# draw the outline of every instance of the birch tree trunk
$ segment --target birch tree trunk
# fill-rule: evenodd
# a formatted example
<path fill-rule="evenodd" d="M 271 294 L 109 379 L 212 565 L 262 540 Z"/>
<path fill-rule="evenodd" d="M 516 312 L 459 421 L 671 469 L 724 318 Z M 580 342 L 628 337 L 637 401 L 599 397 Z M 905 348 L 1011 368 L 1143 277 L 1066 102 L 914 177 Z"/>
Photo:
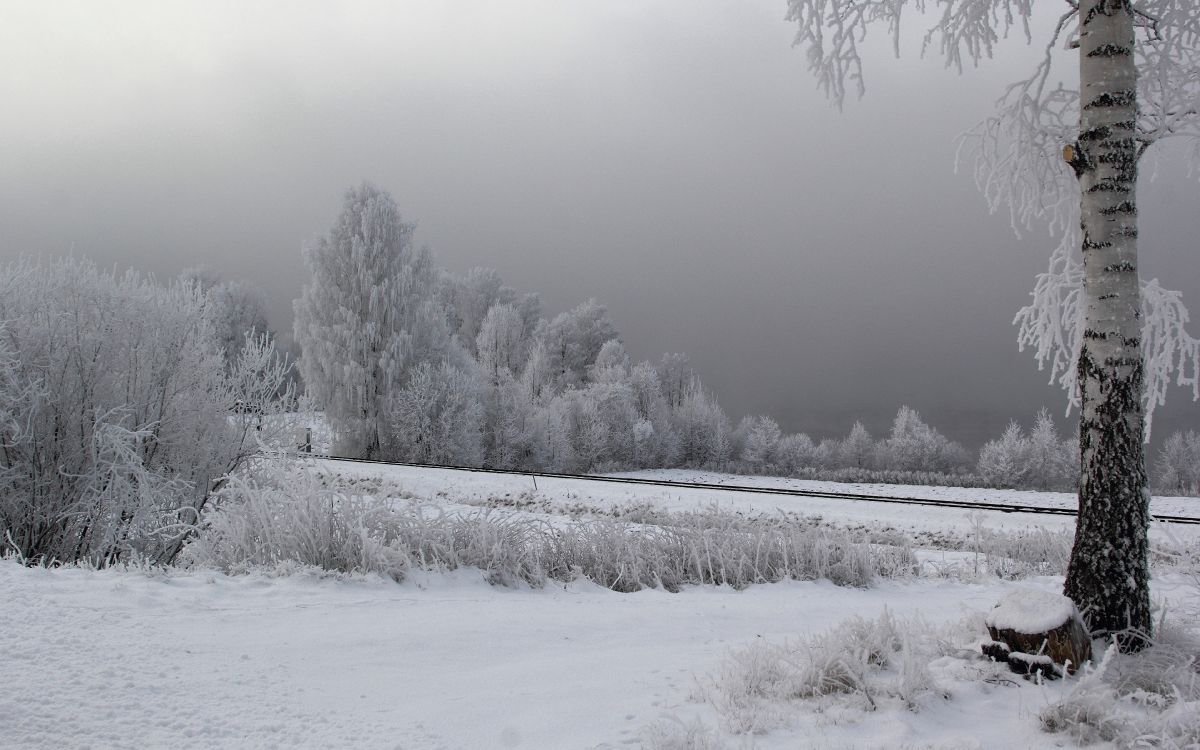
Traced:
<path fill-rule="evenodd" d="M 1147 550 L 1148 496 L 1143 443 L 1143 371 L 1137 250 L 1136 180 L 1139 145 L 1136 135 L 1137 110 L 1134 21 L 1130 0 L 1083 0 L 1079 3 L 1081 108 L 1079 141 L 1064 152 L 1079 176 L 1082 192 L 1082 248 L 1086 305 L 1084 341 L 1078 365 L 1082 402 L 1080 430 L 1081 464 L 1078 524 L 1064 592 L 1079 606 L 1095 635 L 1116 637 L 1124 650 L 1141 648 L 1151 631 Z"/>

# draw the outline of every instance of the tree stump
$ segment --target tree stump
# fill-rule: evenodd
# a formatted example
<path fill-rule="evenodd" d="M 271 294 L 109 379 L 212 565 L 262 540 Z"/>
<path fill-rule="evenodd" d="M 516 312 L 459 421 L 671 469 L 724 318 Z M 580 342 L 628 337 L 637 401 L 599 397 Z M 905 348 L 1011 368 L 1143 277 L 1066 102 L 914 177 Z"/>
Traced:
<path fill-rule="evenodd" d="M 996 661 L 1005 661 L 1015 673 L 1026 675 L 1039 675 L 1053 680 L 1063 673 L 1073 674 L 1080 665 L 1091 659 L 1091 638 L 1073 602 L 1064 595 L 1035 590 L 1020 590 L 1009 594 L 986 616 L 985 622 L 992 640 L 981 645 L 983 653 Z"/>

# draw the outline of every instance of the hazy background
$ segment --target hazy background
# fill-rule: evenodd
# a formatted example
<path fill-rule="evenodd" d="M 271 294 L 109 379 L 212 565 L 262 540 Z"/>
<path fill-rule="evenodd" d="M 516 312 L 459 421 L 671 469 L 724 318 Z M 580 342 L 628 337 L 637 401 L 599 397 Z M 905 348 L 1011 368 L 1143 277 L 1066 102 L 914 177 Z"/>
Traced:
<path fill-rule="evenodd" d="M 1061 415 L 1066 402 L 1027 353 L 1017 353 L 1012 317 L 1025 301 L 1054 241 L 1042 229 L 1017 240 L 1005 216 L 990 216 L 968 173 L 954 174 L 954 137 L 987 115 L 1006 82 L 1025 75 L 1035 54 L 1020 39 L 1002 45 L 996 60 L 960 77 L 935 58 L 920 60 L 917 25 L 897 62 L 886 38 L 868 45 L 867 96 L 840 113 L 816 90 L 779 0 L 544 0 L 315 3 L 279 2 L 0 3 L 0 258 L 74 252 L 107 265 L 131 265 L 166 276 L 200 263 L 262 285 L 271 297 L 273 324 L 290 333 L 292 303 L 306 279 L 299 248 L 333 223 L 345 188 L 366 178 L 391 192 L 443 266 L 459 271 L 479 265 L 495 268 L 516 289 L 541 293 L 551 315 L 593 296 L 608 305 L 632 356 L 657 360 L 663 351 L 685 351 L 732 417 L 761 412 L 817 437 L 845 433 L 857 417 L 879 435 L 905 402 L 952 437 L 976 447 L 1015 417 L 1027 424 L 1043 404 Z M 1142 272 L 1178 289 L 1200 311 L 1200 273 L 1196 264 L 1200 186 L 1173 157 L 1142 183 Z M 1156 417 L 1156 438 L 1180 428 L 1200 428 L 1200 409 L 1178 388 Z"/>

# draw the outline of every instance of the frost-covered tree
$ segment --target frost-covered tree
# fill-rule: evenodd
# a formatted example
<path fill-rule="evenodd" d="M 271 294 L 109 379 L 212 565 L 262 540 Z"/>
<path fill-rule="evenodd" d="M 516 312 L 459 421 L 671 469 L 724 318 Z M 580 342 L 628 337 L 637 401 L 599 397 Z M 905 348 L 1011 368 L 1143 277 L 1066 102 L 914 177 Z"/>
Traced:
<path fill-rule="evenodd" d="M 1000 488 L 1014 488 L 1023 486 L 1028 465 L 1028 443 L 1019 424 L 1014 420 L 1008 425 L 1000 439 L 989 441 L 981 448 L 976 471 L 990 486 Z"/>
<path fill-rule="evenodd" d="M 875 442 L 865 427 L 861 422 L 855 421 L 848 436 L 840 443 L 836 452 L 836 459 L 837 465 L 843 468 L 868 468 L 871 464 L 875 449 Z"/>
<path fill-rule="evenodd" d="M 656 369 L 651 363 L 643 361 L 631 368 L 629 380 L 638 417 L 635 434 L 635 440 L 638 466 L 657 467 L 674 465 L 678 460 L 678 440 L 672 424 L 670 410 Z"/>
<path fill-rule="evenodd" d="M 519 371 L 526 357 L 525 352 L 528 345 L 523 321 L 520 312 L 511 304 L 496 304 L 491 307 L 485 315 L 476 338 L 475 348 L 479 364 L 487 376 L 495 385 L 500 383 L 505 372 L 510 377 Z"/>
<path fill-rule="evenodd" d="M 686 465 L 702 466 L 707 465 L 719 466 L 730 458 L 733 448 L 729 420 L 715 399 L 699 385 L 697 380 L 686 391 L 679 406 L 673 413 L 674 426 L 679 442 L 680 461 Z"/>
<path fill-rule="evenodd" d="M 482 462 L 482 409 L 479 393 L 479 383 L 472 373 L 461 370 L 444 361 L 436 365 L 424 360 L 414 368 L 404 386 L 388 398 L 386 411 L 391 427 L 384 448 L 385 456 L 412 463 L 477 466 Z"/>
<path fill-rule="evenodd" d="M 769 417 L 763 416 L 751 416 L 744 418 L 737 431 L 741 435 L 734 441 L 741 443 L 741 459 L 752 468 L 761 469 L 776 465 L 778 461 L 778 451 L 783 435 L 782 431 L 777 422 Z"/>
<path fill-rule="evenodd" d="M 670 409 L 675 410 L 681 406 L 691 387 L 696 375 L 685 353 L 668 353 L 663 355 L 658 368 L 659 377 L 662 387 L 664 396 Z"/>
<path fill-rule="evenodd" d="M 1188 318 L 1177 294 L 1138 279 L 1136 186 L 1139 160 L 1155 143 L 1170 138 L 1200 139 L 1200 15 L 1193 0 L 1065 0 L 1044 57 L 1030 77 L 1009 87 L 998 113 L 979 127 L 966 142 L 976 156 L 976 179 L 993 209 L 1008 207 L 1016 225 L 1045 220 L 1064 237 L 1034 292 L 1034 304 L 1019 313 L 1021 343 L 1030 344 L 1080 402 L 1080 514 L 1065 591 L 1086 614 L 1094 633 L 1113 635 L 1126 647 L 1140 647 L 1151 630 L 1146 533 L 1149 518 L 1144 451 L 1145 414 L 1161 401 L 1173 375 L 1200 397 L 1200 343 L 1182 329 Z M 949 65 L 990 58 L 998 41 L 1015 28 L 1031 39 L 1034 0 L 788 0 L 788 18 L 798 25 L 797 43 L 807 46 L 810 67 L 826 91 L 841 103 L 849 81 L 864 91 L 859 45 L 870 27 L 887 27 L 899 52 L 902 13 L 933 8 L 938 18 L 926 36 L 926 47 L 936 43 Z M 1077 61 L 1079 89 L 1050 84 L 1060 45 Z"/>
<path fill-rule="evenodd" d="M 441 280 L 442 306 L 446 311 L 451 331 L 455 333 L 464 349 L 473 353 L 476 341 L 488 311 L 497 304 L 513 304 L 517 298 L 514 290 L 504 285 L 498 272 L 493 269 L 476 267 L 459 276 L 443 271 Z"/>
<path fill-rule="evenodd" d="M 1162 491 L 1183 494 L 1195 495 L 1200 492 L 1200 435 L 1190 429 L 1187 433 L 1177 432 L 1171 435 L 1163 444 L 1156 463 L 1156 484 Z"/>
<path fill-rule="evenodd" d="M 247 281 L 241 280 L 226 281 L 214 270 L 206 266 L 196 266 L 182 271 L 180 278 L 186 283 L 193 284 L 210 297 L 210 305 L 214 331 L 228 366 L 233 366 L 248 336 L 267 335 L 274 339 L 267 316 L 267 296 L 261 288 Z"/>
<path fill-rule="evenodd" d="M 589 380 L 594 383 L 627 383 L 630 376 L 630 361 L 624 346 L 619 340 L 614 338 L 605 342 L 596 356 L 595 360 L 589 368 Z"/>
<path fill-rule="evenodd" d="M 986 443 L 981 449 L 976 472 L 992 486 L 1002 488 L 1055 489 L 1069 489 L 1077 472 L 1078 452 L 1074 442 L 1062 440 L 1048 411 L 1042 409 L 1037 416 L 1033 429 L 1026 435 L 1017 422 L 1011 422 L 1000 438 Z"/>
<path fill-rule="evenodd" d="M 915 409 L 903 405 L 898 411 L 888 437 L 877 444 L 875 462 L 878 468 L 915 472 L 951 472 L 962 467 L 966 460 L 966 453 L 964 449 L 944 436 L 934 428 L 923 421 Z"/>
<path fill-rule="evenodd" d="M 1063 440 L 1059 435 L 1053 419 L 1047 409 L 1041 409 L 1028 436 L 1028 462 L 1027 487 L 1046 490 L 1055 489 L 1063 490 L 1071 488 L 1078 473 L 1079 452 L 1077 443 L 1071 440 Z"/>
<path fill-rule="evenodd" d="M 250 338 L 230 368 L 223 362 L 210 298 L 196 285 L 179 281 L 163 286 L 133 272 L 121 276 L 75 259 L 46 263 L 25 261 L 0 267 L 0 487 L 0 549 L 33 560 L 105 564 L 138 556 L 160 564 L 172 561 L 217 485 L 257 450 L 259 436 L 269 440 L 276 423 L 262 418 L 274 405 L 288 366 L 277 358 L 267 337 Z"/>
<path fill-rule="evenodd" d="M 608 316 L 607 309 L 592 298 L 577 307 L 558 315 L 548 322 L 539 325 L 536 336 L 543 349 L 548 383 L 554 393 L 560 393 L 567 388 L 580 385 L 586 380 L 588 371 L 605 343 L 617 337 L 617 331 Z"/>
<path fill-rule="evenodd" d="M 434 296 L 436 276 L 429 250 L 413 248 L 414 225 L 403 221 L 392 196 L 367 183 L 347 191 L 342 210 L 331 230 L 305 251 L 304 258 L 313 277 L 295 304 L 295 338 L 302 348 L 301 369 L 309 394 L 323 407 L 338 437 L 335 449 L 343 455 L 378 459 L 391 421 L 383 402 L 406 381 L 407 373 L 417 362 L 443 359 L 451 345 L 444 313 Z"/>
<path fill-rule="evenodd" d="M 801 470 L 818 466 L 818 447 L 808 435 L 804 433 L 786 435 L 779 442 L 777 449 L 777 461 L 781 469 L 788 473 L 796 473 Z"/>

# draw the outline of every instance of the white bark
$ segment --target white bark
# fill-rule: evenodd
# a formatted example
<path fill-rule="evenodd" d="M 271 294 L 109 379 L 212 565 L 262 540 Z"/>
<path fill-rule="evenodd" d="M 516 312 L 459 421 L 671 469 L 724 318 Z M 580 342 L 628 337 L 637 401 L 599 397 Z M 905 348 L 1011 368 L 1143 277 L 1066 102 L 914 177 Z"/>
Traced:
<path fill-rule="evenodd" d="M 1117 635 L 1132 644 L 1151 631 L 1146 533 L 1149 520 L 1143 440 L 1143 373 L 1137 247 L 1136 183 L 1139 148 L 1137 137 L 1137 76 L 1133 12 L 1128 0 L 1084 0 L 1079 6 L 1081 103 L 1080 130 L 1072 164 L 1080 178 L 1085 315 L 1082 349 L 1078 366 L 1082 401 L 1080 431 L 1082 464 L 1076 537 L 1065 590 L 1085 614 L 1093 631 Z"/>

